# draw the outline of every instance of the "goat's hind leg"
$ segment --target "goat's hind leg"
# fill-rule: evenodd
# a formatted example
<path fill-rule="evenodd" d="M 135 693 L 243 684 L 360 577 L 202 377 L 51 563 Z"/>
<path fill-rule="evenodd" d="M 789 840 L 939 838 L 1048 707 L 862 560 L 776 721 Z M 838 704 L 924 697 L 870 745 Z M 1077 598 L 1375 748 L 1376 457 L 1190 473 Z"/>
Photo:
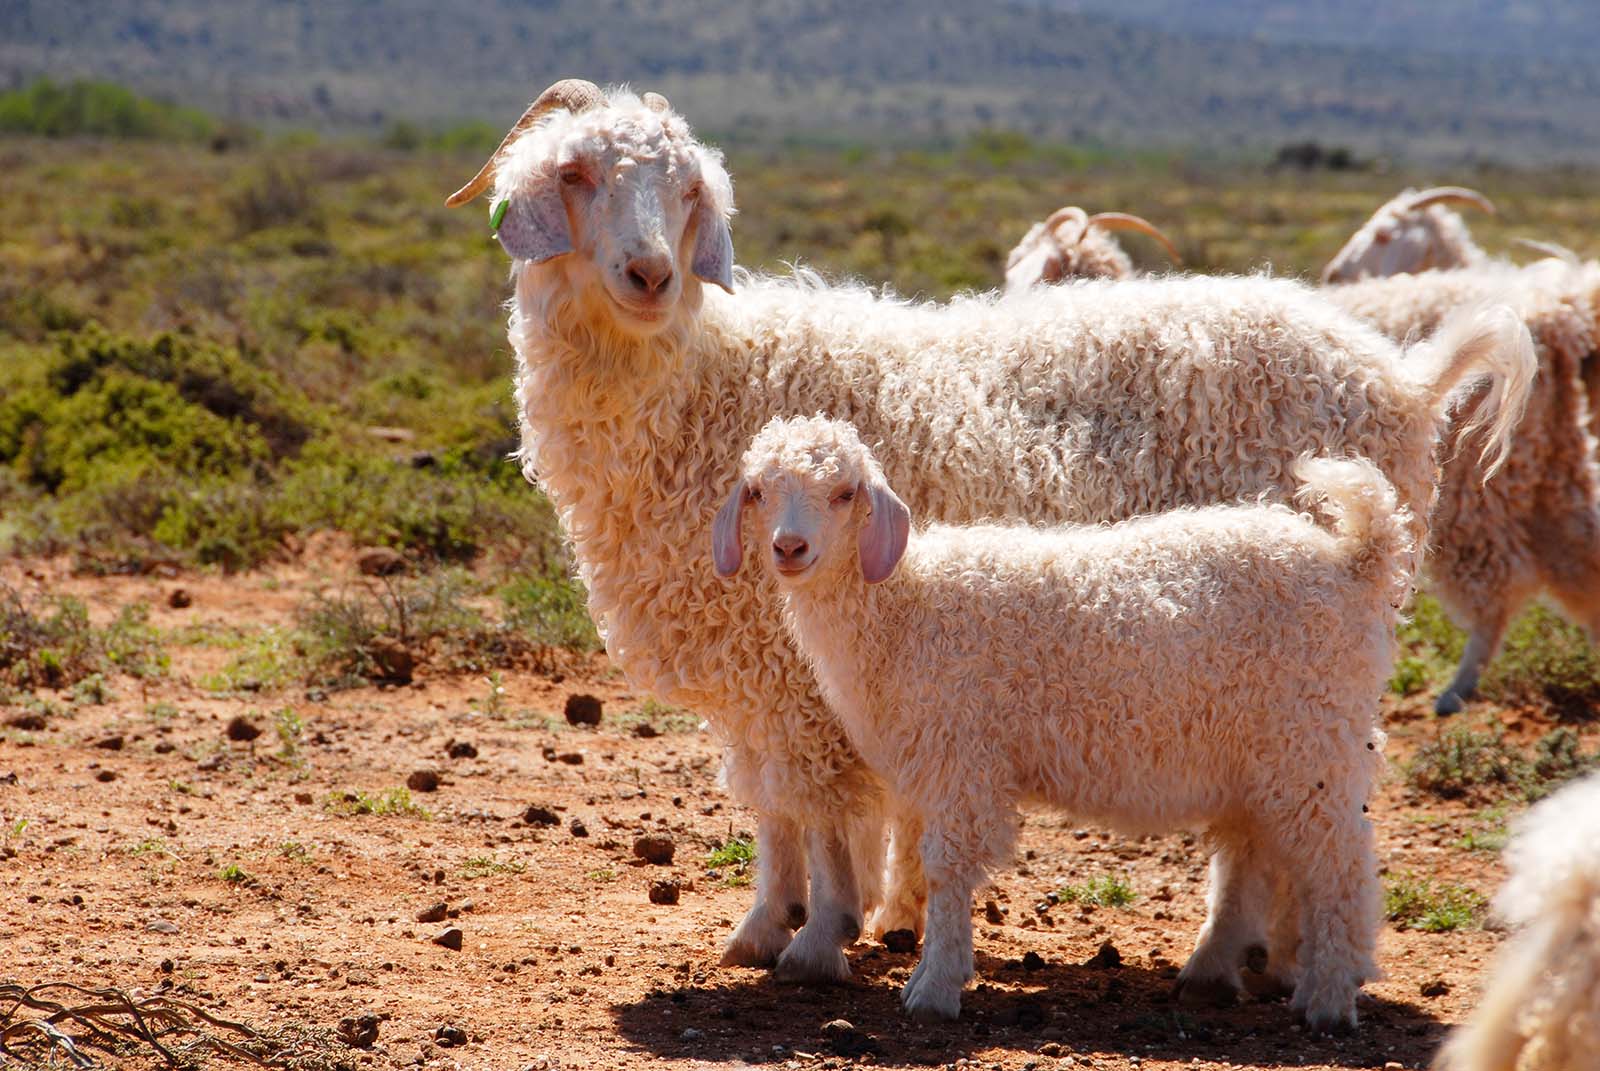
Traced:
<path fill-rule="evenodd" d="M 1269 922 L 1273 906 L 1274 881 L 1268 856 L 1251 838 L 1248 828 L 1213 832 L 1220 844 L 1211 859 L 1207 917 L 1192 955 L 1179 974 L 1173 990 L 1182 1003 L 1193 1005 L 1227 1005 L 1233 1003 L 1241 987 L 1240 969 L 1248 965 L 1259 972 L 1266 970 Z"/>
<path fill-rule="evenodd" d="M 869 932 L 880 939 L 890 932 L 908 931 L 917 939 L 923 934 L 928 892 L 919 843 L 923 829 L 921 820 L 909 805 L 898 801 L 893 804 L 885 899 L 870 921 Z"/>
<path fill-rule="evenodd" d="M 756 900 L 728 941 L 721 960 L 722 966 L 771 967 L 790 943 L 792 932 L 807 921 L 806 865 L 803 827 L 790 819 L 764 814 L 758 818 L 755 886 Z"/>
<path fill-rule="evenodd" d="M 872 866 L 882 866 L 882 814 L 871 807 L 868 814 L 828 828 L 814 827 L 807 832 L 812 881 L 812 892 L 810 916 L 778 959 L 774 975 L 786 982 L 834 983 L 849 980 L 850 972 L 843 949 L 861 937 L 866 896 L 863 891 L 875 883 L 869 878 L 864 881 L 860 869 L 870 857 Z M 866 844 L 877 844 L 876 856 L 863 850 Z"/>

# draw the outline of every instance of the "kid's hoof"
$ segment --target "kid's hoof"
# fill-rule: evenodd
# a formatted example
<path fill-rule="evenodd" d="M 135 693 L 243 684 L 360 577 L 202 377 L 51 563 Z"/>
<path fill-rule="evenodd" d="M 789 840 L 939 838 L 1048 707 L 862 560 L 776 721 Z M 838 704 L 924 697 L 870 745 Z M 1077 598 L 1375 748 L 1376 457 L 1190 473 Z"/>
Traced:
<path fill-rule="evenodd" d="M 1441 716 L 1447 716 L 1459 713 L 1464 709 L 1465 702 L 1462 696 L 1452 690 L 1447 690 L 1439 695 L 1435 704 L 1435 714 Z"/>
<path fill-rule="evenodd" d="M 794 984 L 836 984 L 848 982 L 851 977 L 847 959 L 837 944 L 806 940 L 806 933 L 803 929 L 777 959 L 773 974 L 777 981 Z"/>
<path fill-rule="evenodd" d="M 1223 977 L 1207 977 L 1187 978 L 1179 977 L 1174 986 L 1174 995 L 1180 1004 L 1189 1007 L 1229 1007 L 1237 1001 L 1239 986 L 1236 981 Z"/>
<path fill-rule="evenodd" d="M 949 1022 L 958 1019 L 960 1012 L 960 991 L 937 993 L 934 986 L 913 978 L 902 992 L 902 1004 L 908 1017 L 918 1022 L 925 1023 Z"/>
<path fill-rule="evenodd" d="M 768 922 L 748 915 L 729 939 L 720 961 L 722 966 L 769 968 L 777 962 L 780 955 L 791 942 L 791 934 L 788 928 Z"/>

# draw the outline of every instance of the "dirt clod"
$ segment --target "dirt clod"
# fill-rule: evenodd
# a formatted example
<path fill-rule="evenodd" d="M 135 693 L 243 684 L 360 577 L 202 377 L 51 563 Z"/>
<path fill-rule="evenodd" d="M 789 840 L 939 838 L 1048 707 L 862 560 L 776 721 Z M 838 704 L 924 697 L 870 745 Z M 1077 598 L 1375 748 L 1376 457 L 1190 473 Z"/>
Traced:
<path fill-rule="evenodd" d="M 992 925 L 999 925 L 1003 924 L 1005 920 L 1004 915 L 996 902 L 992 900 L 985 901 L 984 912 L 985 921 Z"/>
<path fill-rule="evenodd" d="M 462 950 L 464 937 L 463 932 L 459 927 L 451 926 L 441 931 L 431 939 L 434 944 L 455 951 Z"/>
<path fill-rule="evenodd" d="M 358 1015 L 346 1017 L 339 1020 L 337 1027 L 338 1036 L 348 1046 L 364 1049 L 369 1048 L 377 1041 L 379 1030 L 380 1019 L 376 1014 L 363 1013 Z"/>
<path fill-rule="evenodd" d="M 437 771 L 425 768 L 413 771 L 407 778 L 406 785 L 410 791 L 422 793 L 430 793 L 436 791 L 440 784 L 440 776 Z"/>
<path fill-rule="evenodd" d="M 564 708 L 564 714 L 567 724 L 596 726 L 600 724 L 602 719 L 603 704 L 599 698 L 589 694 L 572 694 L 567 697 Z"/>
<path fill-rule="evenodd" d="M 677 881 L 669 878 L 651 881 L 648 892 L 649 901 L 654 904 L 669 906 L 678 904 L 680 895 L 680 887 Z"/>
<path fill-rule="evenodd" d="M 46 727 L 47 723 L 46 717 L 42 714 L 31 712 L 10 715 L 6 720 L 5 724 L 9 727 L 29 732 L 43 731 Z"/>
<path fill-rule="evenodd" d="M 113 734 L 95 741 L 92 745 L 94 748 L 113 751 L 121 751 L 126 743 L 122 734 Z"/>
<path fill-rule="evenodd" d="M 250 742 L 261 736 L 263 729 L 242 715 L 236 715 L 228 722 L 225 732 L 228 739 L 237 742 Z"/>
<path fill-rule="evenodd" d="M 167 600 L 169 607 L 175 609 L 182 609 L 190 607 L 193 602 L 192 594 L 185 588 L 177 587 L 170 591 Z"/>
<path fill-rule="evenodd" d="M 1047 962 L 1036 951 L 1028 950 L 1022 958 L 1022 966 L 1025 971 L 1031 972 L 1043 969 L 1047 966 Z"/>
<path fill-rule="evenodd" d="M 892 953 L 899 954 L 908 954 L 916 951 L 917 945 L 917 940 L 914 930 L 905 928 L 888 931 L 883 934 L 882 941 L 886 949 Z"/>
<path fill-rule="evenodd" d="M 477 758 L 479 754 L 477 747 L 469 741 L 459 741 L 452 739 L 446 743 L 446 752 L 449 758 L 456 759 L 466 759 Z"/>
<path fill-rule="evenodd" d="M 675 843 L 670 835 L 657 833 L 641 835 L 634 840 L 633 853 L 636 857 L 654 865 L 671 865 L 675 854 Z"/>
<path fill-rule="evenodd" d="M 95 779 L 102 783 L 108 783 L 116 780 L 118 775 L 115 771 L 108 769 L 101 769 L 96 772 Z"/>
<path fill-rule="evenodd" d="M 466 1045 L 469 1041 L 466 1031 L 458 1026 L 451 1024 L 442 1024 L 434 1032 L 434 1041 L 442 1047 L 457 1047 Z"/>
<path fill-rule="evenodd" d="M 1085 967 L 1096 969 L 1110 969 L 1122 966 L 1122 957 L 1118 949 L 1109 941 L 1105 941 L 1101 945 L 1096 954 L 1084 963 Z"/>
<path fill-rule="evenodd" d="M 575 817 L 570 821 L 569 830 L 572 837 L 583 838 L 589 835 L 587 827 L 580 819 Z"/>
<path fill-rule="evenodd" d="M 877 1048 L 875 1040 L 869 1035 L 856 1028 L 852 1023 L 843 1019 L 835 1019 L 823 1024 L 821 1034 L 835 1055 L 846 1057 L 860 1056 Z"/>
<path fill-rule="evenodd" d="M 412 682 L 416 663 L 415 656 L 403 643 L 391 637 L 380 636 L 371 641 L 368 651 L 380 679 L 392 684 L 406 684 Z"/>
<path fill-rule="evenodd" d="M 379 546 L 361 548 L 357 553 L 356 564 L 362 574 L 370 576 L 390 576 L 405 572 L 407 568 L 407 562 L 401 554 L 391 548 Z"/>
<path fill-rule="evenodd" d="M 546 805 L 535 803 L 528 806 L 522 815 L 524 823 L 531 826 L 548 827 L 559 825 L 560 820 L 555 810 Z"/>
<path fill-rule="evenodd" d="M 1427 997 L 1438 997 L 1448 995 L 1452 988 L 1449 983 L 1440 978 L 1435 978 L 1423 983 L 1419 988 L 1420 995 Z"/>
<path fill-rule="evenodd" d="M 415 916 L 416 921 L 420 923 L 431 923 L 444 921 L 448 912 L 448 905 L 443 901 L 434 903 L 418 912 Z"/>
<path fill-rule="evenodd" d="M 578 752 L 565 752 L 557 755 L 557 761 L 564 764 L 571 765 L 582 765 L 584 761 L 583 755 Z"/>

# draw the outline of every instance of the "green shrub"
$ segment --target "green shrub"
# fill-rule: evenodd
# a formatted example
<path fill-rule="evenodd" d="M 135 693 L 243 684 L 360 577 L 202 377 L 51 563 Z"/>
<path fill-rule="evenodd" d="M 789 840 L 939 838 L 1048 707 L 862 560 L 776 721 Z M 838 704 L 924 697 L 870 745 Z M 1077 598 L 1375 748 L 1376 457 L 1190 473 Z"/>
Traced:
<path fill-rule="evenodd" d="M 1485 898 L 1470 887 L 1457 884 L 1436 885 L 1432 880 L 1407 873 L 1391 877 L 1386 884 L 1384 895 L 1385 916 L 1401 929 L 1413 929 L 1433 933 L 1454 931 L 1477 925 L 1482 919 L 1486 904 Z"/>
<path fill-rule="evenodd" d="M 506 607 L 506 624 L 541 646 L 563 648 L 586 653 L 600 649 L 600 638 L 586 610 L 587 595 L 579 581 L 551 568 L 542 575 L 519 577 L 503 587 L 499 593 Z"/>
<path fill-rule="evenodd" d="M 1070 885 L 1057 890 L 1056 897 L 1065 902 L 1088 904 L 1097 906 L 1120 908 L 1130 905 L 1137 897 L 1132 885 L 1124 878 L 1114 875 L 1098 875 L 1078 885 Z"/>
<path fill-rule="evenodd" d="M 40 79 L 28 87 L 0 94 L 0 131 L 58 138 L 82 136 L 176 140 L 201 140 L 213 136 L 219 128 L 216 120 L 197 110 L 168 104 L 137 95 L 116 84 L 79 80 L 61 86 L 48 79 Z"/>
<path fill-rule="evenodd" d="M 151 677 L 165 672 L 168 662 L 155 631 L 148 625 L 148 607 L 138 603 L 124 608 L 112 623 L 104 628 L 93 627 L 83 602 L 68 596 L 56 596 L 45 601 L 43 608 L 30 605 L 16 589 L 0 582 L 0 686 L 67 688 L 114 669 L 136 677 Z"/>
<path fill-rule="evenodd" d="M 1527 761 L 1496 732 L 1474 730 L 1465 725 L 1454 725 L 1420 748 L 1404 768 L 1405 780 L 1410 787 L 1444 798 L 1462 798 L 1487 788 L 1516 789 L 1522 785 L 1528 774 Z"/>
<path fill-rule="evenodd" d="M 1502 648 L 1485 672 L 1482 690 L 1485 695 L 1506 702 L 1543 705 L 1569 716 L 1589 718 L 1600 699 L 1600 655 L 1591 645 L 1582 629 L 1563 619 L 1548 607 L 1537 605 L 1518 618 L 1509 629 Z"/>

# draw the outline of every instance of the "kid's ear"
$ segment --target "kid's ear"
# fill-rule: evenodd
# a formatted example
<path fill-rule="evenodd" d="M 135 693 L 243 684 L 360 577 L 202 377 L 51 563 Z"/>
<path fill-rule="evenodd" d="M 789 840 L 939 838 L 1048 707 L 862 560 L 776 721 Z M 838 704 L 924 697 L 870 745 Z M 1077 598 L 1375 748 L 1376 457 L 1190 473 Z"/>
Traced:
<path fill-rule="evenodd" d="M 573 246 L 566 212 L 556 181 L 540 182 L 535 188 L 518 194 L 502 205 L 504 209 L 496 230 L 496 236 L 507 253 L 514 258 L 537 264 L 572 252 Z M 499 214 L 502 208 L 498 204 L 494 211 Z"/>
<path fill-rule="evenodd" d="M 697 231 L 691 269 L 697 278 L 719 286 L 729 293 L 733 292 L 731 273 L 734 259 L 734 252 L 728 220 L 719 208 L 704 198 L 696 210 Z"/>
<path fill-rule="evenodd" d="M 858 549 L 863 577 L 866 583 L 875 584 L 886 580 L 894 571 L 907 547 L 910 523 L 910 511 L 881 477 L 873 477 L 863 481 L 857 493 L 864 492 L 870 504 L 870 515 L 858 533 Z"/>
<path fill-rule="evenodd" d="M 746 492 L 745 480 L 739 479 L 725 504 L 717 511 L 712 528 L 712 547 L 714 568 L 718 576 L 727 578 L 737 573 L 742 563 L 742 518 Z"/>

